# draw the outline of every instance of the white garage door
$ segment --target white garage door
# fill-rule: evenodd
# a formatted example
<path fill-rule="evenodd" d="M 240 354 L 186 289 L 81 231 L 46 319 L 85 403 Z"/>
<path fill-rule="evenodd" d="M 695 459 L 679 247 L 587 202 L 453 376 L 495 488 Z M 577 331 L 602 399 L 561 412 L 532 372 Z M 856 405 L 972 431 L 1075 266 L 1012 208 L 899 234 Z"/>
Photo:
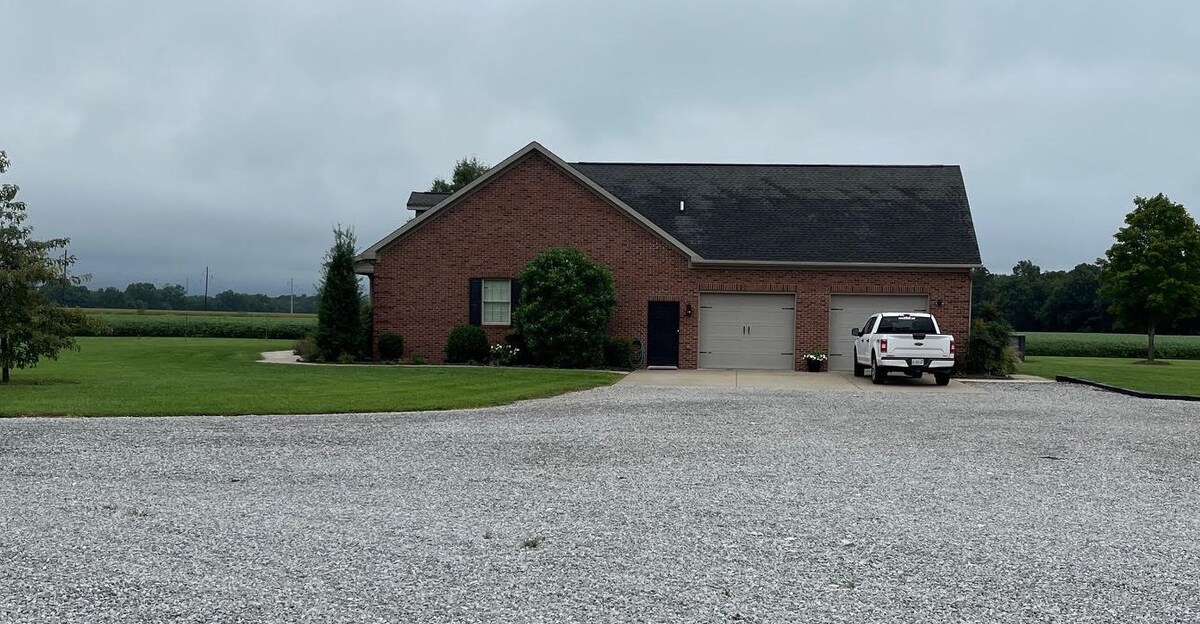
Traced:
<path fill-rule="evenodd" d="M 928 307 L 926 295 L 831 295 L 830 318 L 830 348 L 828 370 L 852 370 L 854 339 L 850 332 L 854 328 L 861 328 L 872 314 L 883 312 L 926 312 Z"/>
<path fill-rule="evenodd" d="M 701 293 L 700 299 L 699 328 L 699 368 L 732 368 L 793 370 L 795 360 L 795 298 L 793 294 L 779 295 Z"/>

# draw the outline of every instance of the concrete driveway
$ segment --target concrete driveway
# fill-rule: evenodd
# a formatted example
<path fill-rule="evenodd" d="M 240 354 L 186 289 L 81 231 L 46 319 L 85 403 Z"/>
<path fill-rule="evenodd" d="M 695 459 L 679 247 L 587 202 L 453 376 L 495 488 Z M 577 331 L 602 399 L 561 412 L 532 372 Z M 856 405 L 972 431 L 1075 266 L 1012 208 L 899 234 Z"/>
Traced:
<path fill-rule="evenodd" d="M 948 386 L 938 388 L 932 375 L 926 375 L 921 379 L 913 379 L 898 375 L 890 375 L 885 385 L 874 385 L 868 377 L 855 378 L 850 372 L 830 372 L 814 373 L 791 371 L 749 370 L 655 370 L 641 369 L 628 375 L 618 384 L 641 386 L 731 388 L 752 388 L 786 390 L 846 391 L 903 392 L 934 391 L 944 393 L 981 393 L 981 389 L 953 379 Z"/>

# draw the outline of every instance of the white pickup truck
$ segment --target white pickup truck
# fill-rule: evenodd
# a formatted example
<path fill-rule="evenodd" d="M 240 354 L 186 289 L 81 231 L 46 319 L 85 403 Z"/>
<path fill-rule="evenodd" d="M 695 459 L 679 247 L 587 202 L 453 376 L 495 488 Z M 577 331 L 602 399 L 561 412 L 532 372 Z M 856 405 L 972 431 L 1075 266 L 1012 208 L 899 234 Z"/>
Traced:
<path fill-rule="evenodd" d="M 941 333 L 936 320 L 932 315 L 924 313 L 898 313 L 885 312 L 872 315 L 862 327 L 852 329 L 851 334 L 856 337 L 854 352 L 854 376 L 863 377 L 867 368 L 872 368 L 872 383 L 884 384 L 888 373 L 892 371 L 903 372 L 910 377 L 920 378 L 924 372 L 932 372 L 938 385 L 948 385 L 950 378 L 950 371 L 954 364 L 955 349 L 953 336 Z"/>

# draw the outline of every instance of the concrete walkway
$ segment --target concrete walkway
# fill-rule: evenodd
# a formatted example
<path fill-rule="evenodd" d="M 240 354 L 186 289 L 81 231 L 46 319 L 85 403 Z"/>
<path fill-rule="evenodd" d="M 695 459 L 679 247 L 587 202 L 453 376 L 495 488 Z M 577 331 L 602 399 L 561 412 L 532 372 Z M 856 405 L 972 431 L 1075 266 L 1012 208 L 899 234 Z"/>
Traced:
<path fill-rule="evenodd" d="M 918 380 L 890 374 L 885 385 L 873 385 L 869 377 L 856 378 L 849 372 L 830 372 L 814 373 L 790 371 L 752 370 L 706 370 L 636 370 L 620 381 L 618 385 L 745 388 L 844 391 L 918 392 L 927 391 L 958 393 L 982 393 L 983 390 L 955 380 L 945 387 L 938 387 L 930 374 Z"/>
<path fill-rule="evenodd" d="M 299 356 L 295 355 L 290 349 L 286 351 L 277 351 L 261 352 L 262 358 L 259 362 L 267 363 L 288 364 L 304 364 L 300 360 Z"/>

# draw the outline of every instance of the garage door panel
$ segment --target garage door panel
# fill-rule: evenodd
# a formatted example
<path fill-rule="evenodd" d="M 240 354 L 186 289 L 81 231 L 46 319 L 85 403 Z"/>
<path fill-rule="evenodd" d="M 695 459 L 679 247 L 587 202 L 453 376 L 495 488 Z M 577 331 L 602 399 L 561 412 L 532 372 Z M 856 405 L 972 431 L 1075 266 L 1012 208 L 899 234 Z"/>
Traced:
<path fill-rule="evenodd" d="M 853 351 L 855 339 L 850 332 L 852 328 L 861 328 L 871 315 L 882 312 L 926 312 L 928 308 L 928 298 L 924 295 L 832 295 L 830 301 L 830 346 L 828 366 L 830 370 L 851 370 L 853 363 Z"/>
<path fill-rule="evenodd" d="M 700 324 L 699 367 L 704 368 L 745 368 L 790 370 L 794 368 L 795 295 L 728 294 L 720 293 L 702 293 L 700 297 Z"/>

